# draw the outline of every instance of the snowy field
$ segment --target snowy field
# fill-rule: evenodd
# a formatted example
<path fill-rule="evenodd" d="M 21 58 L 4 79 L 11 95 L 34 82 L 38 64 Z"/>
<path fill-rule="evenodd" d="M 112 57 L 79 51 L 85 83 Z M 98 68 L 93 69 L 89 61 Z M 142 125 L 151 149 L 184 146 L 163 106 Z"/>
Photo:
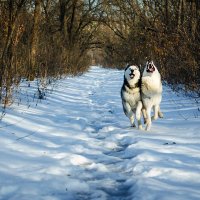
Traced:
<path fill-rule="evenodd" d="M 0 123 L 0 200 L 200 200 L 200 111 L 195 101 L 181 95 L 177 96 L 168 87 L 164 87 L 163 99 L 161 107 L 165 117 L 152 123 L 152 128 L 149 132 L 137 130 L 129 126 L 129 121 L 123 113 L 120 96 L 120 90 L 123 80 L 123 71 L 104 69 L 97 67 L 92 67 L 87 73 L 79 77 L 67 78 L 57 81 L 53 93 L 46 92 L 46 100 L 37 101 L 32 95 L 35 88 L 32 82 L 29 88 L 26 82 L 21 89 L 21 97 L 7 110 L 7 114 Z"/>

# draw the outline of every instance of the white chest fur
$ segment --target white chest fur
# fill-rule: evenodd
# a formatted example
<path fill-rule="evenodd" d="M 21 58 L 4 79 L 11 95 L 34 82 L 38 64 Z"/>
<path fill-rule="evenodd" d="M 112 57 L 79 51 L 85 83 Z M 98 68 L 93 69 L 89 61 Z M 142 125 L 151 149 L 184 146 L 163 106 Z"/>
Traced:
<path fill-rule="evenodd" d="M 160 76 L 159 74 L 156 74 L 152 76 L 146 76 L 142 77 L 142 93 L 148 96 L 159 94 L 163 93 L 162 92 L 162 86 Z"/>
<path fill-rule="evenodd" d="M 142 96 L 143 102 L 145 106 L 145 107 L 150 106 L 156 105 L 160 104 L 162 97 L 162 85 L 160 75 L 159 73 L 155 73 L 154 75 L 150 76 L 143 76 L 142 79 Z"/>
<path fill-rule="evenodd" d="M 125 91 L 123 91 L 123 97 L 126 101 L 132 108 L 136 108 L 138 101 L 140 101 L 140 95 L 139 88 L 136 88 L 131 90 Z"/>

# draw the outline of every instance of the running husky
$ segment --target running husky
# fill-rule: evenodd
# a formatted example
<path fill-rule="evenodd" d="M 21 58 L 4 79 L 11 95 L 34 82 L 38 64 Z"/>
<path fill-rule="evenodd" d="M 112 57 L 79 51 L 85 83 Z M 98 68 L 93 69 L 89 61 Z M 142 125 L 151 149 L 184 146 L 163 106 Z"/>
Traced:
<path fill-rule="evenodd" d="M 141 118 L 141 114 L 142 104 L 140 92 L 141 82 L 141 76 L 140 71 L 138 67 L 134 65 L 128 65 L 125 70 L 124 73 L 124 81 L 123 85 L 121 89 L 121 96 L 123 108 L 125 115 L 129 118 L 131 125 L 131 126 L 136 127 L 135 123 L 134 122 L 134 118 L 136 118 L 138 122 L 138 129 L 142 129 Z"/>
<path fill-rule="evenodd" d="M 143 113 L 146 123 L 146 130 L 150 130 L 151 126 L 151 122 L 152 120 L 156 120 L 158 117 L 163 118 L 163 115 L 161 111 L 160 110 L 160 105 L 162 98 L 162 87 L 161 78 L 160 74 L 157 69 L 152 60 L 151 62 L 147 62 L 142 75 L 141 86 L 141 93 L 143 106 L 145 110 Z M 151 113 L 152 107 L 154 110 L 154 115 L 151 119 Z"/>

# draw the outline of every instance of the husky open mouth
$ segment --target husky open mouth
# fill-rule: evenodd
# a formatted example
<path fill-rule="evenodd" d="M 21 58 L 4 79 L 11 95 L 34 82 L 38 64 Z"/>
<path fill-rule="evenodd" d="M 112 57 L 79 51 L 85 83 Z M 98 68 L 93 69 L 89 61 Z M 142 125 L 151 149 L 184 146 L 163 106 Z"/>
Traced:
<path fill-rule="evenodd" d="M 150 63 L 147 67 L 147 70 L 145 70 L 149 73 L 153 73 L 155 71 L 155 67 Z"/>
<path fill-rule="evenodd" d="M 132 80 L 135 76 L 135 74 L 132 73 L 130 74 L 129 75 Z"/>

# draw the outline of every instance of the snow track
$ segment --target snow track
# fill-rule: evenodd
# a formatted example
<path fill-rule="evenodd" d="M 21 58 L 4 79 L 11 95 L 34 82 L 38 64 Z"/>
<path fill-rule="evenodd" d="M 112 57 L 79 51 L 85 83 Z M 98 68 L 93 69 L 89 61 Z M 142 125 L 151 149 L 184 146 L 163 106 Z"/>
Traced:
<path fill-rule="evenodd" d="M 200 200 L 200 194 L 200 114 L 197 103 L 191 99 L 174 94 L 168 87 L 164 87 L 163 101 L 161 107 L 164 113 L 165 117 L 154 122 L 150 132 L 140 131 L 129 127 L 129 121 L 123 114 L 120 96 L 120 91 L 123 80 L 123 71 L 105 69 L 97 67 L 92 67 L 87 73 L 81 76 L 66 78 L 58 81 L 53 94 L 47 94 L 47 100 L 43 100 L 36 106 L 34 101 L 28 106 L 23 101 L 18 105 L 14 105 L 7 110 L 7 114 L 0 123 L 0 132 L 1 136 L 0 145 L 0 200 L 27 200 L 31 199 L 44 200 L 155 200 Z M 34 91 L 35 87 L 32 83 L 30 88 L 24 86 L 24 90 Z"/>

